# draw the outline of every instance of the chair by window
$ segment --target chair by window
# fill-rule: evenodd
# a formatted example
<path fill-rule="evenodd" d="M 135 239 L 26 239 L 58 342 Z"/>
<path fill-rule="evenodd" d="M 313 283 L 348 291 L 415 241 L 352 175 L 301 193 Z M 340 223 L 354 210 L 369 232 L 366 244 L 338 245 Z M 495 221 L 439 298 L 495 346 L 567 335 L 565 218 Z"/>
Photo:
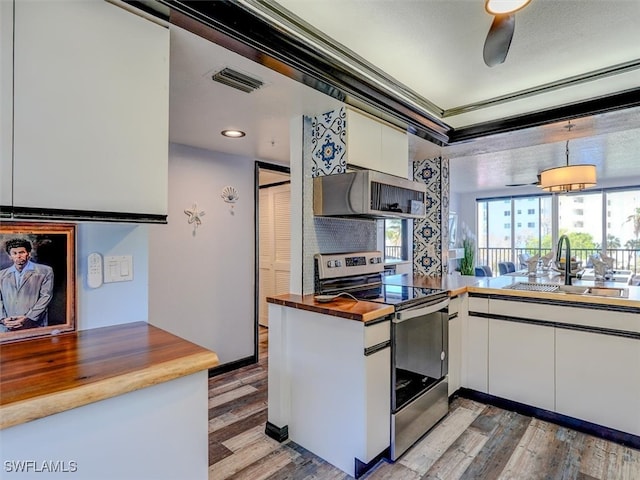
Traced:
<path fill-rule="evenodd" d="M 506 262 L 500 262 L 498 263 L 499 271 L 500 275 L 506 275 L 504 274 L 515 272 L 515 265 L 514 263 L 509 261 L 504 261 Z"/>
<path fill-rule="evenodd" d="M 476 266 L 475 269 L 475 276 L 480 277 L 491 277 L 493 276 L 492 271 L 490 267 L 486 265 L 482 265 L 484 266 Z"/>
<path fill-rule="evenodd" d="M 520 264 L 520 269 L 527 269 L 528 267 L 527 261 L 529 260 L 530 256 L 530 255 L 526 253 L 522 253 L 518 255 L 518 259 Z"/>

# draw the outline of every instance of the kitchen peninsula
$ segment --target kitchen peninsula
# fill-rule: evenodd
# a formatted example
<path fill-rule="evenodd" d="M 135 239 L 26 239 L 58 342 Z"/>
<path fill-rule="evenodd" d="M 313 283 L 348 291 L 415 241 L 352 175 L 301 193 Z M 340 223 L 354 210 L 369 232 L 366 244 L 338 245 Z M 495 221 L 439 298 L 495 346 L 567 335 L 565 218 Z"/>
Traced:
<path fill-rule="evenodd" d="M 135 322 L 1 345 L 0 392 L 0 435 L 4 468 L 18 469 L 19 462 L 34 461 L 31 475 L 39 468 L 36 478 L 49 478 L 42 470 L 44 461 L 57 463 L 58 468 L 77 471 L 80 478 L 156 479 L 197 478 L 206 479 L 208 475 L 207 432 L 208 406 L 208 370 L 219 362 L 216 354 L 144 322 Z M 49 472 L 53 476 L 59 479 L 60 472 Z M 24 474 L 18 478 L 32 478 Z"/>
<path fill-rule="evenodd" d="M 572 293 L 550 293 L 504 288 L 518 282 L 563 283 L 560 276 L 535 278 L 526 276 L 472 277 L 453 275 L 438 277 L 396 275 L 383 278 L 384 283 L 447 290 L 452 298 L 449 313 L 449 394 L 472 395 L 482 401 L 504 401 L 526 408 L 528 412 L 552 421 L 563 422 L 597 435 L 639 448 L 640 442 L 640 377 L 636 374 L 640 367 L 640 287 L 624 286 L 627 296 L 618 298 Z M 390 361 L 388 354 L 377 358 L 375 364 L 362 354 L 368 347 L 387 338 L 389 321 L 377 303 L 340 298 L 328 303 L 315 302 L 313 295 L 282 295 L 268 299 L 270 320 L 269 421 L 267 429 L 275 437 L 290 438 L 355 477 L 359 467 L 376 460 L 388 445 L 388 399 Z M 369 326 L 379 325 L 383 334 L 374 342 L 367 342 Z M 574 286 L 594 287 L 594 282 L 574 279 Z M 334 414 L 325 416 L 315 414 L 325 410 Z M 345 311 L 355 311 L 359 315 L 345 315 Z M 340 425 L 350 425 L 342 432 Z"/>

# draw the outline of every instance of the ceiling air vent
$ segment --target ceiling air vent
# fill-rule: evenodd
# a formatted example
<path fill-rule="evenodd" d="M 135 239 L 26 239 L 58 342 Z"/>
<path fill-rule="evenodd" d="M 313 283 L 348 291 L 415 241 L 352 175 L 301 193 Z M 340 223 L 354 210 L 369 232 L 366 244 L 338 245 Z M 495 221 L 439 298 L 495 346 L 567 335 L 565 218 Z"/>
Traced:
<path fill-rule="evenodd" d="M 250 93 L 259 88 L 263 85 L 263 82 L 259 80 L 229 68 L 224 68 L 224 69 L 212 75 L 212 80 L 232 87 L 248 93 Z"/>

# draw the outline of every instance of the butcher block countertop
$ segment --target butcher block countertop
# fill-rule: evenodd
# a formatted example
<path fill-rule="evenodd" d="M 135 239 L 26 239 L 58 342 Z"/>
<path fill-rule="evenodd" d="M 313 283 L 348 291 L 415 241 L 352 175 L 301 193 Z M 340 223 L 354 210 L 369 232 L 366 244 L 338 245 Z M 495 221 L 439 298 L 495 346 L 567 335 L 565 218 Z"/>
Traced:
<path fill-rule="evenodd" d="M 185 376 L 216 366 L 219 360 L 215 353 L 144 322 L 126 324 L 93 329 L 55 336 L 50 336 L 0 345 L 0 430 L 50 415 Z"/>
<path fill-rule="evenodd" d="M 393 306 L 384 304 L 359 300 L 359 302 L 347 297 L 339 297 L 332 301 L 325 303 L 317 302 L 313 294 L 304 295 L 288 294 L 283 294 L 273 297 L 268 297 L 267 302 L 275 304 L 314 312 L 364 322 L 375 320 L 393 313 L 394 309 Z"/>

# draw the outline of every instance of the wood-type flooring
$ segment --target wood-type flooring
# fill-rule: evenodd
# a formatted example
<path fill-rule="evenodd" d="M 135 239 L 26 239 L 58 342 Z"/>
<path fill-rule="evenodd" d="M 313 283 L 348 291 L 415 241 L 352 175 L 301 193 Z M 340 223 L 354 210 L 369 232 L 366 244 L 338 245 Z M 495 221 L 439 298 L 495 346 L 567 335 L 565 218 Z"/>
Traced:
<path fill-rule="evenodd" d="M 451 405 L 450 414 L 444 419 L 394 464 L 383 460 L 361 478 L 368 480 L 396 479 L 401 480 L 433 479 L 448 480 L 467 479 L 479 480 L 502 479 L 525 480 L 544 479 L 549 480 L 640 479 L 640 451 L 533 418 L 463 398 L 455 398 Z M 209 382 L 209 479 L 284 480 L 335 480 L 352 478 L 290 440 L 281 444 L 263 434 L 267 417 L 267 378 L 266 329 L 261 327 L 259 363 L 211 378 Z"/>

